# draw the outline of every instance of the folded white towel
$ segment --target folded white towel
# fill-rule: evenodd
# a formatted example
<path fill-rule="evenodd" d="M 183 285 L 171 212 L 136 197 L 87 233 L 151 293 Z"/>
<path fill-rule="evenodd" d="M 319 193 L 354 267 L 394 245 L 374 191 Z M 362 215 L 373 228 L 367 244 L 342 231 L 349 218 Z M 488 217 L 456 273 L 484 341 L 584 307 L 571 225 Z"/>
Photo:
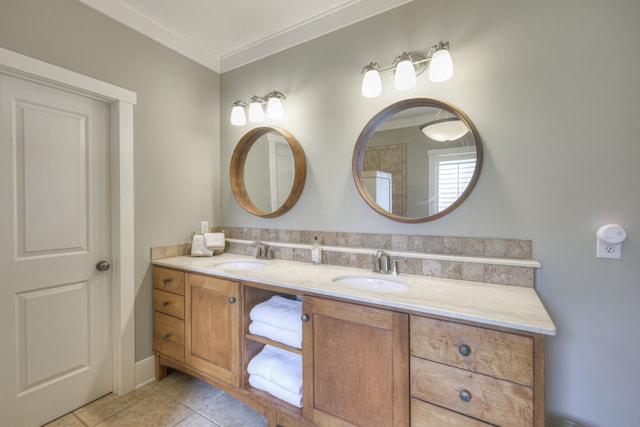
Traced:
<path fill-rule="evenodd" d="M 302 406 L 302 394 L 291 393 L 291 392 L 273 383 L 272 383 L 258 375 L 249 375 L 249 384 L 256 388 L 264 391 L 296 407 L 301 408 Z"/>
<path fill-rule="evenodd" d="M 249 326 L 249 332 L 255 335 L 261 336 L 277 342 L 297 348 L 302 348 L 302 332 L 294 332 L 279 328 L 260 321 L 252 321 Z"/>
<path fill-rule="evenodd" d="M 250 375 L 256 375 L 293 394 L 302 394 L 302 356 L 267 344 L 262 351 L 255 356 L 248 364 L 247 370 Z"/>
<path fill-rule="evenodd" d="M 204 239 L 203 235 L 193 235 L 191 249 L 191 256 L 213 256 L 213 251 L 209 249 L 205 246 Z"/>
<path fill-rule="evenodd" d="M 205 246 L 209 249 L 213 250 L 217 254 L 224 252 L 225 246 L 225 237 L 224 232 L 217 232 L 215 233 L 204 233 L 204 238 Z"/>
<path fill-rule="evenodd" d="M 250 315 L 251 320 L 258 321 L 292 332 L 301 333 L 302 329 L 302 323 L 300 318 L 302 313 L 302 302 L 275 295 L 270 299 L 257 305 L 251 310 Z"/>

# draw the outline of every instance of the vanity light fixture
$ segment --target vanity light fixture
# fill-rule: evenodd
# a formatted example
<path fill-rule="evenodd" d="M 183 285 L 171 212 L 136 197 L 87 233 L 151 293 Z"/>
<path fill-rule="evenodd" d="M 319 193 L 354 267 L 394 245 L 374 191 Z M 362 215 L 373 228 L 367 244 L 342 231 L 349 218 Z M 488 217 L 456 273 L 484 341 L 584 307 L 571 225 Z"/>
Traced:
<path fill-rule="evenodd" d="M 287 98 L 281 92 L 274 90 L 268 95 L 267 113 L 268 116 L 273 119 L 279 119 L 283 118 L 283 107 L 282 100 Z"/>
<path fill-rule="evenodd" d="M 248 118 L 250 122 L 263 122 L 265 119 L 265 114 L 264 105 L 267 104 L 266 117 L 273 119 L 280 119 L 284 116 L 282 100 L 286 98 L 284 93 L 274 90 L 264 97 L 257 96 L 253 96 L 249 104 L 239 100 L 233 102 L 230 120 L 232 125 L 237 126 L 244 126 L 247 122 L 247 116 L 246 111 L 248 108 Z"/>
<path fill-rule="evenodd" d="M 247 104 L 239 100 L 238 100 L 233 103 L 230 120 L 232 125 L 239 126 L 244 126 L 247 122 L 246 118 L 245 109 L 247 108 Z"/>
<path fill-rule="evenodd" d="M 362 74 L 364 74 L 361 91 L 363 96 L 368 97 L 376 97 L 380 95 L 382 91 L 382 86 L 380 73 L 395 70 L 394 83 L 396 90 L 408 90 L 416 86 L 416 76 L 421 74 L 429 67 L 429 79 L 434 82 L 441 82 L 450 79 L 453 73 L 453 67 L 451 57 L 449 51 L 449 42 L 441 42 L 432 46 L 427 54 L 426 58 L 416 54 L 412 56 L 410 53 L 404 52 L 396 58 L 391 66 L 381 68 L 376 62 L 372 62 L 363 69 Z"/>
<path fill-rule="evenodd" d="M 265 102 L 263 98 L 257 96 L 253 96 L 250 102 L 248 115 L 249 121 L 254 122 L 264 122 L 265 114 L 262 106 Z"/>

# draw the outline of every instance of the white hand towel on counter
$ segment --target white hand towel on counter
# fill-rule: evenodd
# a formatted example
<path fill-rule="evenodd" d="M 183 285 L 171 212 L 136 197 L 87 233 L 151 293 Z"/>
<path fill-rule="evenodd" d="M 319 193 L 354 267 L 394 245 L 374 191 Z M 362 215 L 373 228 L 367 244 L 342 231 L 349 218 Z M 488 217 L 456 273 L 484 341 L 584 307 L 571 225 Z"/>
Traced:
<path fill-rule="evenodd" d="M 225 246 L 225 237 L 224 232 L 218 232 L 214 233 L 204 233 L 204 241 L 207 248 L 213 250 L 217 254 L 224 252 Z"/>
<path fill-rule="evenodd" d="M 192 236 L 191 256 L 195 257 L 204 256 L 211 256 L 215 253 L 206 247 L 203 235 L 196 235 L 198 234 Z"/>
<path fill-rule="evenodd" d="M 251 310 L 250 315 L 251 320 L 258 321 L 283 329 L 293 332 L 301 333 L 302 329 L 302 323 L 300 318 L 302 313 L 302 302 L 275 295 L 272 298 L 257 305 Z"/>
<path fill-rule="evenodd" d="M 302 356 L 267 344 L 262 351 L 255 356 L 249 363 L 247 368 L 248 374 L 258 376 L 293 394 L 302 394 Z"/>
<path fill-rule="evenodd" d="M 302 348 L 302 332 L 294 332 L 276 327 L 260 321 L 252 321 L 249 326 L 249 332 L 252 334 L 268 338 L 268 339 L 296 348 Z"/>
<path fill-rule="evenodd" d="M 302 394 L 291 393 L 291 392 L 273 383 L 272 383 L 258 375 L 249 375 L 249 384 L 256 388 L 264 391 L 296 407 L 301 408 L 302 406 Z"/>

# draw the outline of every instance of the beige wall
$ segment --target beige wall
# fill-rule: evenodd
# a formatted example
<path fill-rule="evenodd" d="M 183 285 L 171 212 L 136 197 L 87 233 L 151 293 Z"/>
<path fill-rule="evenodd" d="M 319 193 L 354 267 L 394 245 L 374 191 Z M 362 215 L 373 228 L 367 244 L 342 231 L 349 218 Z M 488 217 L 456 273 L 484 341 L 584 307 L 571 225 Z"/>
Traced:
<path fill-rule="evenodd" d="M 558 335 L 547 340 L 547 411 L 581 421 L 588 426 L 637 426 L 635 398 L 639 374 L 640 337 L 635 331 L 640 323 L 640 240 L 640 168 L 636 167 L 640 155 L 638 107 L 640 96 L 640 3 L 636 0 L 547 0 L 539 1 L 479 0 L 418 1 L 222 75 L 221 80 L 221 182 L 224 225 L 244 227 L 532 239 L 534 257 L 544 265 L 536 274 L 537 289 L 558 327 Z M 369 118 L 391 103 L 407 97 L 431 97 L 450 102 L 466 112 L 477 127 L 485 145 L 485 163 L 476 189 L 457 211 L 433 222 L 421 224 L 398 224 L 378 215 L 359 198 L 351 174 L 351 156 L 357 137 Z M 228 164 L 234 144 L 249 127 L 235 128 L 227 122 L 232 101 L 266 93 L 274 88 L 286 94 L 284 121 L 277 123 L 291 131 L 305 149 L 308 165 L 307 185 L 297 205 L 281 218 L 266 220 L 244 213 L 235 202 L 228 185 Z M 451 81 L 435 85 L 422 75 L 414 91 L 395 93 L 390 73 L 383 75 L 384 93 L 379 99 L 364 99 L 359 93 L 362 66 L 374 61 L 387 66 L 404 50 L 422 51 L 440 40 L 450 40 L 455 70 Z M 610 222 L 622 224 L 630 236 L 623 246 L 622 261 L 595 259 L 595 234 L 598 226 Z"/>
<path fill-rule="evenodd" d="M 638 379 L 640 274 L 640 215 L 640 169 L 636 166 L 640 155 L 638 110 L 640 63 L 640 3 L 636 0 L 545 0 L 534 2 L 499 0 L 459 0 L 452 2 L 421 0 L 241 68 L 218 76 L 71 0 L 0 0 L 0 46 L 5 47 L 137 91 L 139 102 L 135 114 L 136 244 L 136 331 L 138 360 L 151 355 L 151 292 L 148 267 L 150 246 L 182 242 L 201 219 L 228 226 L 291 229 L 532 239 L 535 258 L 544 265 L 536 274 L 537 289 L 558 327 L 558 335 L 547 340 L 547 411 L 563 415 L 590 426 L 636 426 L 635 398 Z M 468 114 L 479 130 L 485 149 L 485 165 L 474 193 L 457 211 L 434 222 L 414 225 L 391 222 L 375 213 L 359 197 L 351 176 L 351 154 L 358 135 L 370 117 L 389 104 L 403 98 L 424 96 L 451 102 Z M 238 129 L 227 124 L 231 102 L 266 93 L 274 88 L 286 93 L 286 118 L 278 124 L 290 130 L 304 148 L 308 163 L 307 185 L 299 203 L 283 217 L 270 220 L 254 217 L 240 210 L 229 189 L 228 166 L 233 147 L 248 127 Z M 372 59 L 386 66 L 403 50 L 423 50 L 439 40 L 450 40 L 456 74 L 450 82 L 435 85 L 422 76 L 414 91 L 395 93 L 386 74 L 384 96 L 371 100 L 359 96 L 360 70 Z M 595 259 L 595 229 L 607 222 L 621 223 L 628 231 L 621 261 Z"/>
<path fill-rule="evenodd" d="M 136 360 L 152 355 L 152 324 L 151 275 L 149 265 L 150 246 L 187 241 L 192 229 L 199 227 L 201 219 L 219 223 L 219 75 L 134 32 L 74 0 L 0 0 L 0 46 L 137 92 L 138 105 L 134 108 L 135 249 L 136 325 Z"/>

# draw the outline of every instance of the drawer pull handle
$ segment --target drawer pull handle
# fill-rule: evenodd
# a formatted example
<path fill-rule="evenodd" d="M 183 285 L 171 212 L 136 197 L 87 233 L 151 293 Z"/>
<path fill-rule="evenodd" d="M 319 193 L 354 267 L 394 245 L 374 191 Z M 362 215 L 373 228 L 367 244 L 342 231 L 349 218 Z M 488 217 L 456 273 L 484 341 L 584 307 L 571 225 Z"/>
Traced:
<path fill-rule="evenodd" d="M 170 334 L 166 333 L 161 336 L 163 340 L 168 340 L 168 339 L 170 336 Z"/>
<path fill-rule="evenodd" d="M 164 278 L 162 281 L 163 285 L 166 285 L 170 283 L 171 281 L 171 279 L 169 278 Z"/>
<path fill-rule="evenodd" d="M 162 301 L 162 304 L 161 302 L 162 307 L 166 307 L 171 303 L 168 301 Z"/>
<path fill-rule="evenodd" d="M 303 314 L 301 317 L 301 321 L 304 322 L 308 322 L 309 318 L 310 317 L 306 314 Z"/>
<path fill-rule="evenodd" d="M 236 302 L 236 298 L 234 297 L 230 297 L 229 296 L 228 301 L 230 304 L 234 304 Z"/>
<path fill-rule="evenodd" d="M 468 356 L 471 354 L 471 350 L 469 346 L 465 344 L 463 344 L 459 346 L 459 353 L 463 356 Z"/>
<path fill-rule="evenodd" d="M 460 390 L 459 396 L 462 401 L 467 402 L 471 401 L 472 397 L 470 392 L 467 390 L 462 390 L 461 392 Z"/>

